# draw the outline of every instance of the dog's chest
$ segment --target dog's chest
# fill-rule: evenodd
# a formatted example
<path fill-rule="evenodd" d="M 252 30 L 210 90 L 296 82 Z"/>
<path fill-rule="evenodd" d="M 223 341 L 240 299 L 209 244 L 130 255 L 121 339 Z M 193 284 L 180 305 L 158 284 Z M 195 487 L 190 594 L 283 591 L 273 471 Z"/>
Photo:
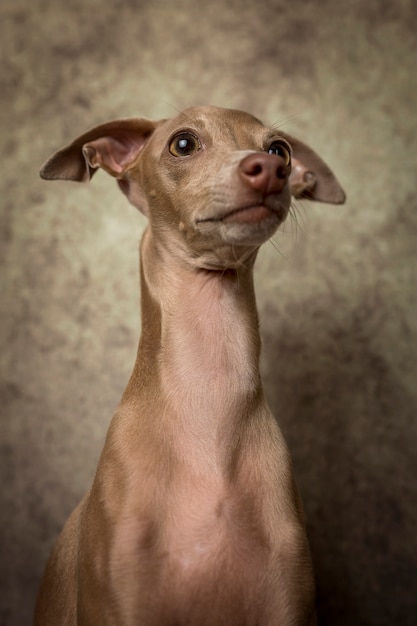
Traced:
<path fill-rule="evenodd" d="M 187 499 L 169 510 L 170 522 L 166 528 L 163 539 L 166 551 L 161 579 L 162 586 L 169 601 L 169 606 L 177 616 L 178 623 L 201 624 L 243 624 L 255 603 L 255 597 L 259 595 L 269 556 L 266 537 L 260 521 L 255 519 L 244 510 L 244 503 L 235 498 L 222 498 L 218 492 L 195 494 L 190 489 Z M 253 511 L 253 504 L 248 505 Z"/>

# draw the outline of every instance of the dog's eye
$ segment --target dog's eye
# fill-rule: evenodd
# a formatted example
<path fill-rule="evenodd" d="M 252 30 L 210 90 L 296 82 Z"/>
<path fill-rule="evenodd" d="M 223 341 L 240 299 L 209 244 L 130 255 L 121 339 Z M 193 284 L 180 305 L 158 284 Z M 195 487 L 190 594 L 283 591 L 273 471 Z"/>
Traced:
<path fill-rule="evenodd" d="M 201 148 L 201 144 L 196 136 L 189 132 L 183 132 L 173 137 L 169 145 L 169 150 L 172 155 L 176 157 L 184 157 L 189 156 L 196 152 Z"/>
<path fill-rule="evenodd" d="M 268 150 L 268 154 L 273 154 L 279 156 L 283 158 L 285 162 L 285 165 L 289 165 L 291 161 L 291 154 L 289 149 L 286 145 L 279 141 L 273 141 Z"/>

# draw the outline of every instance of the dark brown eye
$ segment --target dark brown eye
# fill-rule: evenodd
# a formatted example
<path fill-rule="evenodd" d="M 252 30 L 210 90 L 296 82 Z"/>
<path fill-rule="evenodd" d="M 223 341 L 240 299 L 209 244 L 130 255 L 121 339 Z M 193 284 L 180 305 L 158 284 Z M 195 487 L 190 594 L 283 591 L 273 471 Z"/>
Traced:
<path fill-rule="evenodd" d="M 189 132 L 183 132 L 174 136 L 169 145 L 169 150 L 172 155 L 176 157 L 186 157 L 191 155 L 196 152 L 201 148 L 201 144 L 196 136 Z"/>
<path fill-rule="evenodd" d="M 273 154 L 281 157 L 284 159 L 285 165 L 289 165 L 291 161 L 291 156 L 290 149 L 285 144 L 280 141 L 273 141 L 268 150 L 268 154 Z"/>

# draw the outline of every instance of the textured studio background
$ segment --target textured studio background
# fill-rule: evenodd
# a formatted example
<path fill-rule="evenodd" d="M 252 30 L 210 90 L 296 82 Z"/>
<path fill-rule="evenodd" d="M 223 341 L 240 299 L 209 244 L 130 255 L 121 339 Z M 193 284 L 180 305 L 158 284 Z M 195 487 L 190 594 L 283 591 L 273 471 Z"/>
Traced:
<path fill-rule="evenodd" d="M 416 179 L 417 161 L 417 5 L 415 0 L 361 0 L 339 3 L 332 0 L 187 1 L 91 0 L 3 0 L 1 6 L 1 64 L 0 83 L 2 162 L 1 191 L 1 393 L 0 626 L 29 625 L 39 577 L 52 544 L 65 519 L 91 481 L 108 424 L 133 366 L 139 333 L 138 242 L 146 221 L 126 202 L 111 179 L 100 172 L 90 185 L 42 182 L 37 171 L 49 154 L 89 127 L 113 118 L 137 115 L 154 118 L 170 116 L 186 105 L 208 103 L 248 110 L 270 124 L 277 122 L 315 148 L 331 165 L 349 196 L 344 207 L 296 203 L 296 217 L 260 252 L 256 281 L 264 345 L 263 368 L 268 397 L 290 445 L 304 502 L 318 582 L 318 609 L 320 626 L 415 626 L 417 618 L 417 355 L 416 329 L 417 221 Z"/>

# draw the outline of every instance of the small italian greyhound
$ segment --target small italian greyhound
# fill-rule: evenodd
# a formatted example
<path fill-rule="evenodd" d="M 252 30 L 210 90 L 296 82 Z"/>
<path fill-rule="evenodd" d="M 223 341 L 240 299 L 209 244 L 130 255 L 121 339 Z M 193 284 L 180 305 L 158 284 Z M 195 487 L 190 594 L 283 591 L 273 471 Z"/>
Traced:
<path fill-rule="evenodd" d="M 314 626 L 314 581 L 302 507 L 294 481 L 289 453 L 279 428 L 266 403 L 259 374 L 260 340 L 253 282 L 253 266 L 260 245 L 267 241 L 285 220 L 293 197 L 338 204 L 344 202 L 344 193 L 330 169 L 308 146 L 242 111 L 207 106 L 189 108 L 172 119 L 153 121 L 137 118 L 112 121 L 92 129 L 53 155 L 41 170 L 42 178 L 89 181 L 99 167 L 114 177 L 129 201 L 149 218 L 141 243 L 141 289 L 142 331 L 134 370 L 109 429 L 92 487 L 69 518 L 49 558 L 37 602 L 35 624 L 41 626 Z"/>

